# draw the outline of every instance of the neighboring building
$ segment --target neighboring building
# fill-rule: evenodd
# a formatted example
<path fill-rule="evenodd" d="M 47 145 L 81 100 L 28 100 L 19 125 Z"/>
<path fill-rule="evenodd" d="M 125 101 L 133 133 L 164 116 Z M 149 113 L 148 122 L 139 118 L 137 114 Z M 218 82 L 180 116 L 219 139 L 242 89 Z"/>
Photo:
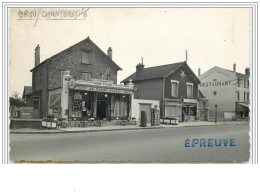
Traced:
<path fill-rule="evenodd" d="M 143 64 L 139 63 L 136 67 L 136 72 L 131 75 L 121 82 L 127 84 L 131 80 L 135 84 L 136 90 L 134 94 L 134 99 L 159 100 L 160 104 L 160 109 L 161 117 L 171 117 L 177 118 L 180 120 L 195 120 L 198 116 L 198 101 L 199 95 L 198 86 L 200 81 L 187 64 L 186 62 L 177 63 L 146 68 L 145 69 Z"/>
<path fill-rule="evenodd" d="M 32 87 L 30 86 L 24 86 L 24 92 L 23 90 L 22 100 L 23 98 L 26 103 L 26 96 L 32 92 Z"/>
<path fill-rule="evenodd" d="M 159 101 L 157 100 L 150 100 L 136 99 L 132 99 L 132 117 L 136 118 L 136 119 L 140 120 L 141 116 L 141 111 L 146 111 L 147 113 L 147 123 L 151 123 L 151 114 L 152 116 L 151 109 L 154 108 L 159 108 Z"/>
<path fill-rule="evenodd" d="M 199 91 L 198 106 L 198 112 L 199 120 L 202 121 L 208 121 L 209 119 L 209 102 L 208 100 L 200 90 Z"/>
<path fill-rule="evenodd" d="M 222 120 L 231 120 L 237 118 L 247 118 L 249 115 L 249 72 L 249 68 L 245 68 L 245 74 L 237 73 L 236 70 L 236 63 L 233 66 L 233 71 L 228 70 L 216 66 L 199 76 L 201 83 L 199 86 L 200 91 L 204 94 L 209 101 L 210 114 L 210 118 L 213 119 L 215 115 L 215 111 L 216 109 L 215 105 L 217 105 L 218 118 Z"/>
<path fill-rule="evenodd" d="M 121 85 L 117 85 L 117 71 L 122 70 L 112 59 L 112 50 L 110 46 L 107 55 L 88 37 L 88 38 L 51 57 L 40 63 L 40 49 L 39 44 L 35 50 L 35 67 L 31 70 L 32 74 L 32 92 L 25 95 L 27 100 L 26 102 L 28 107 L 32 107 L 36 110 L 39 110 L 39 117 L 45 117 L 52 114 L 56 117 L 67 118 L 88 117 L 114 119 L 112 118 L 128 117 L 131 112 L 131 102 L 133 89 L 133 85 L 129 84 L 125 86 Z"/>

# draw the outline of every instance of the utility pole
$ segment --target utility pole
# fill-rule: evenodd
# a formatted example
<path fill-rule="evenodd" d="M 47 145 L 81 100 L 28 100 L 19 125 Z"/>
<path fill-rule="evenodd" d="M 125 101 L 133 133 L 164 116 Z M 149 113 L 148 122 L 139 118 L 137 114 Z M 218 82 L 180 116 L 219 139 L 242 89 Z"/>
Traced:
<path fill-rule="evenodd" d="M 185 52 L 186 64 L 188 60 L 188 50 L 186 50 Z"/>

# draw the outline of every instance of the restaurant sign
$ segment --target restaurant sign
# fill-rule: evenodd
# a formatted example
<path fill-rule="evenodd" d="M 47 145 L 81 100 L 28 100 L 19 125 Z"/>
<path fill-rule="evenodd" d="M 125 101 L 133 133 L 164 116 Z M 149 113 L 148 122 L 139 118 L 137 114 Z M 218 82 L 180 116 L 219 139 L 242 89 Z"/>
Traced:
<path fill-rule="evenodd" d="M 212 82 L 204 82 L 200 83 L 200 87 L 207 87 L 222 86 L 227 86 L 231 85 L 231 81 L 214 81 Z"/>
<path fill-rule="evenodd" d="M 132 94 L 132 91 L 118 89 L 108 88 L 95 87 L 89 86 L 77 86 L 73 89 L 78 90 L 89 91 L 100 92 L 109 93 L 124 94 Z"/>

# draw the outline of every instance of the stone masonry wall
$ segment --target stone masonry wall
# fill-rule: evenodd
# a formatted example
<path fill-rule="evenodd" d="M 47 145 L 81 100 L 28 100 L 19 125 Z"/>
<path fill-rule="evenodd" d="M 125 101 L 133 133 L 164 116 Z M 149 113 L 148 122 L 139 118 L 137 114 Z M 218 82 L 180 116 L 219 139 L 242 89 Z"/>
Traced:
<path fill-rule="evenodd" d="M 98 50 L 95 46 L 87 41 L 84 41 L 72 49 L 62 54 L 58 57 L 51 60 L 49 68 L 49 90 L 61 87 L 61 71 L 70 70 L 70 74 L 77 79 L 81 79 L 81 73 L 90 73 L 92 78 L 101 79 L 101 74 L 105 74 L 107 69 L 110 69 L 110 79 L 117 83 L 117 70 L 115 66 L 111 64 L 104 54 Z M 82 52 L 85 51 L 90 52 L 90 64 L 88 65 L 82 63 Z"/>

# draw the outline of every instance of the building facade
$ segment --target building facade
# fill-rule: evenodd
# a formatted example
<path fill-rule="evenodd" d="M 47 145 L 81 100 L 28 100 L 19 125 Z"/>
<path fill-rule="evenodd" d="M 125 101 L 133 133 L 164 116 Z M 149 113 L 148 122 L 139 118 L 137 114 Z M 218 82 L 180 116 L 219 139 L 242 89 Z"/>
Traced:
<path fill-rule="evenodd" d="M 49 115 L 53 115 L 56 117 L 69 119 L 71 117 L 75 118 L 80 117 L 90 117 L 102 119 L 110 119 L 129 116 L 131 111 L 131 103 L 133 88 L 133 84 L 129 84 L 125 86 L 119 85 L 117 83 L 117 71 L 122 70 L 112 59 L 112 51 L 111 46 L 108 50 L 106 55 L 88 36 L 88 38 L 51 57 L 40 63 L 40 49 L 39 44 L 35 50 L 35 67 L 31 70 L 32 74 L 32 92 L 26 95 L 26 100 L 27 106 L 32 107 L 36 110 L 39 110 L 39 118 L 46 117 Z"/>
<path fill-rule="evenodd" d="M 121 82 L 125 84 L 129 83 L 129 80 L 133 82 L 135 86 L 136 90 L 134 93 L 134 99 L 158 100 L 160 104 L 160 113 L 162 118 L 167 117 L 176 118 L 183 121 L 194 120 L 198 117 L 198 105 L 199 93 L 198 86 L 200 81 L 190 68 L 186 62 L 177 63 L 159 66 L 144 68 L 143 62 L 136 66 L 136 72 L 128 77 Z"/>
<path fill-rule="evenodd" d="M 209 106 L 211 114 L 210 115 L 211 119 L 215 115 L 214 113 L 217 108 L 217 110 L 219 120 L 233 120 L 237 118 L 245 118 L 249 117 L 249 99 L 250 95 L 249 88 L 249 68 L 245 68 L 245 74 L 243 74 L 236 72 L 236 63 L 233 66 L 233 71 L 221 68 L 216 66 L 199 76 L 201 82 L 199 86 L 200 91 L 206 96 L 209 101 Z"/>

